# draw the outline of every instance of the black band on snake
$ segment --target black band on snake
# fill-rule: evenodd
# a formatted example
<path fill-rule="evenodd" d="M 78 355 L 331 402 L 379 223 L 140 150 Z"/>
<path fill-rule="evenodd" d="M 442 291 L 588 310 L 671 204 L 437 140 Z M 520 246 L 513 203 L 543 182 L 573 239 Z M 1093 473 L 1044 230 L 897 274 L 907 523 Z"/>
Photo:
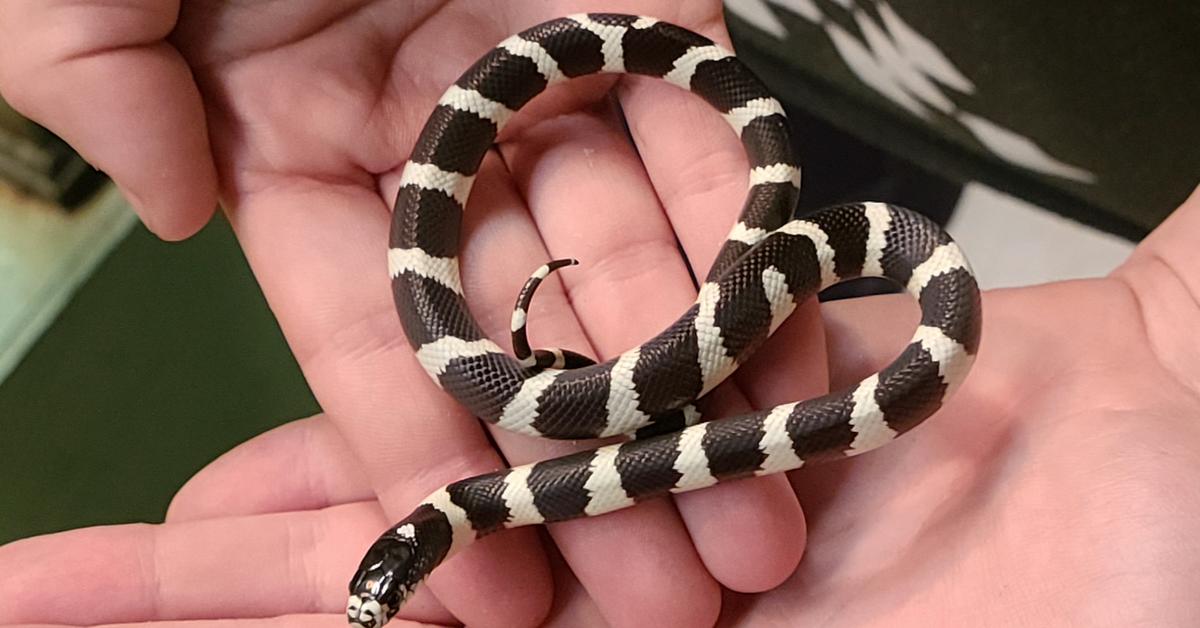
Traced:
<path fill-rule="evenodd" d="M 373 544 L 350 584 L 350 623 L 375 628 L 386 622 L 436 566 L 480 537 L 503 529 L 603 514 L 658 496 L 701 488 L 729 479 L 783 472 L 822 460 L 856 455 L 886 444 L 930 416 L 964 379 L 977 350 L 981 322 L 978 287 L 962 252 L 936 224 L 910 211 L 880 203 L 846 204 L 794 220 L 799 178 L 783 110 L 762 85 L 729 51 L 691 31 L 647 17 L 591 13 L 552 20 L 509 38 L 474 64 L 441 98 L 404 167 L 387 256 L 396 305 L 409 342 L 434 380 L 483 420 L 509 430 L 553 438 L 578 439 L 637 433 L 635 440 L 458 481 L 435 492 Z M 674 324 L 644 344 L 600 365 L 579 354 L 557 350 L 531 352 L 524 334 L 528 301 L 537 285 L 554 267 L 539 268 L 523 291 L 513 316 L 515 359 L 483 335 L 466 306 L 457 260 L 462 214 L 476 172 L 500 129 L 514 112 L 548 86 L 578 76 L 602 72 L 642 74 L 661 78 L 698 94 L 721 113 L 741 139 L 750 158 L 748 199 L 693 304 Z M 922 319 L 910 343 L 892 364 L 845 391 L 706 423 L 691 404 L 729 376 L 801 302 L 834 283 L 861 276 L 888 277 L 919 301 Z"/>

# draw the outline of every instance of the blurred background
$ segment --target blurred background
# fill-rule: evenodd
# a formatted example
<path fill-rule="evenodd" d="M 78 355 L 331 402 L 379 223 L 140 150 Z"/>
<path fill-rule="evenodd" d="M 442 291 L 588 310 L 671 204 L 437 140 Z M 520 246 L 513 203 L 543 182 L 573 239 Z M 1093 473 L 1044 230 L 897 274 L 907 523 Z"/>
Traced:
<path fill-rule="evenodd" d="M 191 474 L 235 444 L 287 420 L 315 413 L 317 408 L 226 223 L 219 217 L 193 239 L 177 244 L 162 243 L 144 229 L 112 185 L 49 133 L 0 106 L 4 134 L 0 136 L 0 325 L 0 543 L 25 536 L 98 523 L 160 520 L 172 495 Z"/>
<path fill-rule="evenodd" d="M 920 1 L 730 0 L 725 4 L 736 48 L 788 107 L 805 172 L 802 210 L 850 200 L 881 199 L 921 210 L 943 223 L 968 252 L 985 289 L 1103 275 L 1122 261 L 1137 241 L 1166 216 L 1197 183 L 1200 143 L 1197 27 L 1186 4 L 1090 3 L 963 3 L 952 7 Z M 273 426 L 318 411 L 227 224 L 220 216 L 196 237 L 177 245 L 159 242 L 140 226 L 111 184 L 51 134 L 0 105 L 0 542 L 84 525 L 161 519 L 170 497 L 189 476 L 228 448 Z M 1022 18 L 1032 13 L 1045 23 L 1031 30 Z"/>

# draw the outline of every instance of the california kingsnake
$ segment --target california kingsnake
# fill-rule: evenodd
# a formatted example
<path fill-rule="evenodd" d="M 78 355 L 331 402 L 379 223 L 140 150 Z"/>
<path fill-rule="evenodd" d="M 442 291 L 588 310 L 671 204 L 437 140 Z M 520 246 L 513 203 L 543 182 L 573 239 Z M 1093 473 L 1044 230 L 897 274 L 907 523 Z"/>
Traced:
<path fill-rule="evenodd" d="M 472 66 L 441 98 L 406 163 L 394 215 L 388 260 L 396 304 L 408 340 L 432 378 L 478 416 L 505 429 L 554 438 L 588 438 L 640 432 L 635 440 L 458 481 L 437 491 L 374 542 L 352 581 L 348 614 L 352 624 L 375 627 L 387 622 L 435 566 L 479 537 L 502 529 L 602 514 L 654 497 L 706 487 L 726 479 L 783 472 L 817 460 L 855 455 L 887 443 L 931 415 L 964 379 L 976 353 L 981 326 L 978 286 L 960 250 L 936 224 L 907 210 L 879 203 L 836 206 L 802 219 L 792 219 L 800 183 L 782 107 L 731 53 L 698 34 L 648 17 L 589 13 L 549 21 L 507 39 Z M 748 200 L 692 306 L 672 326 L 644 344 L 602 364 L 556 350 L 531 355 L 524 340 L 525 308 L 537 282 L 552 270 L 543 266 L 528 283 L 512 319 L 518 361 L 481 333 L 464 300 L 457 255 L 462 214 L 477 168 L 511 114 L 550 85 L 573 77 L 600 72 L 642 74 L 659 77 L 697 93 L 723 114 L 744 143 L 751 165 Z M 801 302 L 834 283 L 859 276 L 889 277 L 918 299 L 922 314 L 915 336 L 894 363 L 851 388 L 814 399 L 704 423 L 690 404 L 730 375 Z"/>

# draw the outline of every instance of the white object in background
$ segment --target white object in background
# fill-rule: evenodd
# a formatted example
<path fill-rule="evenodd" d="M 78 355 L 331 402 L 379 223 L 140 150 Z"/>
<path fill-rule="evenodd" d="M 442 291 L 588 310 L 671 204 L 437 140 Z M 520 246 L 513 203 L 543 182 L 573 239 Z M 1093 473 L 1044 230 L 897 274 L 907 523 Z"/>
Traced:
<path fill-rule="evenodd" d="M 54 320 L 76 290 L 137 221 L 117 189 L 110 185 L 85 206 L 71 213 L 47 207 L 0 187 L 0 383 L 6 378 L 41 334 Z"/>
<path fill-rule="evenodd" d="M 1015 287 L 1061 280 L 1104 276 L 1125 260 L 1135 247 L 1133 243 L 1062 217 L 981 184 L 973 183 L 965 187 L 947 229 L 967 254 L 982 288 Z"/>
<path fill-rule="evenodd" d="M 725 7 L 742 19 L 780 40 L 787 40 L 789 33 L 771 5 L 790 11 L 821 27 L 846 65 L 864 84 L 919 118 L 930 120 L 934 110 L 955 119 L 987 149 L 1000 158 L 1029 170 L 1089 184 L 1097 182 L 1095 173 L 1056 158 L 1031 138 L 960 108 L 972 100 L 950 95 L 956 93 L 972 96 L 974 100 L 986 98 L 937 45 L 904 20 L 886 1 L 872 1 L 878 17 L 852 0 L 834 0 L 838 12 L 845 13 L 855 21 L 858 32 L 853 33 L 825 13 L 829 6 L 819 6 L 812 0 L 725 0 Z"/>

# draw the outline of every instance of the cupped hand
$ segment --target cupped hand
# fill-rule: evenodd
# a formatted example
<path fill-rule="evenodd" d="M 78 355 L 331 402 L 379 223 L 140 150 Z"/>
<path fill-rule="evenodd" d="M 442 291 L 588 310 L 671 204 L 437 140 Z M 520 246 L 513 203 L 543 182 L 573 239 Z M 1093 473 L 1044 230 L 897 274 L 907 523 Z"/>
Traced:
<path fill-rule="evenodd" d="M 258 279 L 317 398 L 361 467 L 386 515 L 375 523 L 399 519 L 436 487 L 461 478 L 586 447 L 585 443 L 544 443 L 496 433 L 503 459 L 476 420 L 434 386 L 415 360 L 393 313 L 385 261 L 390 203 L 414 138 L 440 94 L 472 61 L 509 34 L 549 18 L 589 9 L 648 14 L 689 27 L 727 43 L 718 1 L 627 0 L 600 5 L 568 0 L 540 3 L 402 0 L 317 2 L 11 0 L 0 4 L 0 88 L 11 103 L 64 137 L 121 185 L 148 226 L 165 238 L 186 237 L 207 220 L 219 196 Z M 734 133 L 699 99 L 658 81 L 596 77 L 557 86 L 516 117 L 485 161 L 468 208 L 463 258 L 467 298 L 488 335 L 503 342 L 512 301 L 527 273 L 552 257 L 578 257 L 584 264 L 543 288 L 531 312 L 533 342 L 609 357 L 653 335 L 686 309 L 696 295 L 680 246 L 695 269 L 707 269 L 740 206 L 747 182 L 746 162 Z M 773 476 L 652 503 L 602 519 L 554 526 L 554 542 L 605 618 L 614 625 L 704 625 L 717 617 L 721 587 L 753 592 L 773 587 L 793 571 L 805 544 L 800 505 L 784 478 Z M 551 577 L 538 535 L 526 530 L 485 540 L 433 575 L 430 617 L 454 617 L 477 627 L 537 624 L 551 603 Z M 824 349 L 814 308 L 809 305 L 774 340 L 789 349 L 768 376 L 742 379 L 716 394 L 716 413 L 725 414 L 826 389 Z M 100 609 L 66 604 L 45 621 L 82 623 Z M 98 621 L 133 620 L 118 610 Z M 365 540 L 340 552 L 359 556 Z"/>
<path fill-rule="evenodd" d="M 1108 278 L 985 293 L 981 356 L 963 387 L 944 409 L 905 437 L 875 453 L 788 474 L 809 515 L 809 549 L 797 572 L 781 586 L 763 594 L 727 594 L 719 624 L 733 626 L 1047 626 L 1084 625 L 1192 626 L 1200 616 L 1194 585 L 1200 572 L 1200 410 L 1200 351 L 1192 332 L 1200 326 L 1200 261 L 1193 244 L 1200 231 L 1200 192 Z M 326 417 L 285 425 L 234 450 L 197 475 L 176 497 L 165 524 L 86 529 L 21 541 L 0 549 L 0 622 L 98 622 L 225 618 L 234 627 L 253 618 L 280 616 L 286 625 L 340 625 L 344 578 L 356 560 L 351 549 L 369 540 L 385 520 L 360 463 Z M 878 297 L 823 305 L 834 386 L 846 386 L 890 360 L 903 346 L 917 320 L 915 308 L 902 297 Z M 561 567 L 549 626 L 605 626 L 601 608 Z M 401 614 L 410 621 L 449 621 L 429 595 L 419 595 Z M 530 590 L 515 574 L 504 589 L 472 591 L 484 603 L 501 604 Z M 47 603 L 46 591 L 61 591 L 68 582 L 73 612 Z M 642 578 L 614 563 L 613 577 Z"/>

